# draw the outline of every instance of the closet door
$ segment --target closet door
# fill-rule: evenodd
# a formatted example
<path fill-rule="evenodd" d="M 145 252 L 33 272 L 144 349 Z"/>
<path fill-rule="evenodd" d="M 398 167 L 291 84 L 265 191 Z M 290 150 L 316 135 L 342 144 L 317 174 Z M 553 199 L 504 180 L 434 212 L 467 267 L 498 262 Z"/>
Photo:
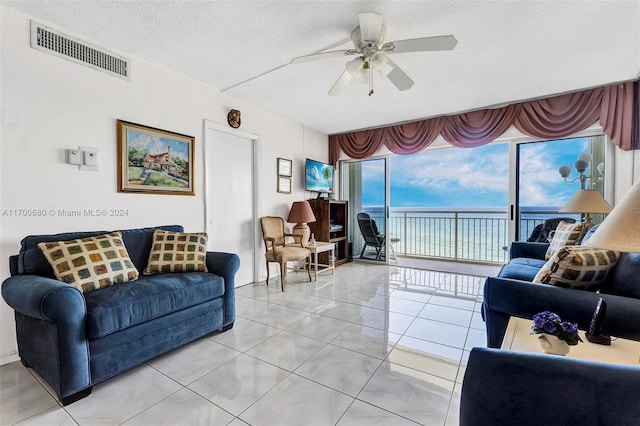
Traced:
<path fill-rule="evenodd" d="M 255 164 L 257 152 L 256 147 L 258 136 L 206 121 L 205 126 L 205 157 L 206 227 L 209 237 L 209 250 L 236 253 L 240 258 L 241 267 L 236 275 L 236 286 L 252 283 L 257 279 L 256 254 L 257 235 L 256 202 L 257 189 Z"/>

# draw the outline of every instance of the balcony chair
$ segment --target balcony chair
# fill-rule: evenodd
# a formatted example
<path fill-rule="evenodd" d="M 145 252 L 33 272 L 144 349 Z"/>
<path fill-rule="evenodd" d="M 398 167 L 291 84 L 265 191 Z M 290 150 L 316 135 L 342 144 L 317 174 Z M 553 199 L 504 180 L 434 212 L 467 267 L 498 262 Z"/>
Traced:
<path fill-rule="evenodd" d="M 383 255 L 383 250 L 385 243 L 385 236 L 378 231 L 376 223 L 367 213 L 362 212 L 357 215 L 358 224 L 365 243 L 360 254 L 360 258 L 362 258 L 368 245 L 376 249 L 376 256 L 375 260 L 381 260 L 381 256 Z"/>
<path fill-rule="evenodd" d="M 558 224 L 562 221 L 566 223 L 575 223 L 575 219 L 567 217 L 558 217 L 544 220 L 542 223 L 535 226 L 531 234 L 527 240 L 527 242 L 542 242 L 547 243 L 552 236 L 552 232 L 557 228 Z"/>
<path fill-rule="evenodd" d="M 287 267 L 287 261 L 296 261 L 306 259 L 306 263 L 309 280 L 311 282 L 311 251 L 303 246 L 301 234 L 295 234 L 285 233 L 284 226 L 284 220 L 280 217 L 267 216 L 260 219 L 261 227 L 266 250 L 265 257 L 266 261 L 267 275 L 266 283 L 268 286 L 269 280 L 269 262 L 277 262 L 280 266 L 281 288 L 283 292 L 286 281 Z M 294 238 L 295 243 L 291 244 L 285 242 L 285 237 L 290 237 Z"/>

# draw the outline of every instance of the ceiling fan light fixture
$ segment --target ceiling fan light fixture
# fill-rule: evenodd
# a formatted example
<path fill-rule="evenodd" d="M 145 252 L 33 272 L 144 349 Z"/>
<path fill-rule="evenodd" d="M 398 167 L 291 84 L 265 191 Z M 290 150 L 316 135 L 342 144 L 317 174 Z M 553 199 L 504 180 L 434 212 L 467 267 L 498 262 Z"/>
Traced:
<path fill-rule="evenodd" d="M 369 63 L 365 59 L 364 57 L 359 57 L 347 62 L 346 67 L 347 72 L 359 83 L 368 83 L 368 78 L 367 71 L 369 67 Z"/>

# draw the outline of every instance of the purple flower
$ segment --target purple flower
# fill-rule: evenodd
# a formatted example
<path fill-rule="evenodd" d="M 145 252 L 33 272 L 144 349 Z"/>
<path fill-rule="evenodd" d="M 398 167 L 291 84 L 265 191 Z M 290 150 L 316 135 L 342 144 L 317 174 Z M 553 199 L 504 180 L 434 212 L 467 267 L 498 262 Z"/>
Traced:
<path fill-rule="evenodd" d="M 553 322 L 546 322 L 542 327 L 546 333 L 551 334 L 555 334 L 557 330 L 556 324 Z"/>
<path fill-rule="evenodd" d="M 578 333 L 578 329 L 577 324 L 566 322 L 562 322 L 558 315 L 549 311 L 545 311 L 534 315 L 531 330 L 531 334 L 547 334 L 556 336 L 561 340 L 565 341 L 570 345 L 576 345 L 581 339 Z"/>
<path fill-rule="evenodd" d="M 561 325 L 562 329 L 566 332 L 574 334 L 578 332 L 578 329 L 577 324 L 573 324 L 565 321 L 566 322 L 562 322 Z"/>

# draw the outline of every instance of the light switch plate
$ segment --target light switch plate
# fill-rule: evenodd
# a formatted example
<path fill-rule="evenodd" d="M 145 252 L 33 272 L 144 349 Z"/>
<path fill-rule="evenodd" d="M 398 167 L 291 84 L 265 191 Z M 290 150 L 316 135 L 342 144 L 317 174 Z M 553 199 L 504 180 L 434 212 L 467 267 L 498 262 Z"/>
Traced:
<path fill-rule="evenodd" d="M 81 165 L 82 163 L 82 154 L 80 150 L 78 149 L 67 149 L 67 162 L 68 164 L 77 165 Z"/>
<path fill-rule="evenodd" d="M 79 146 L 79 148 L 82 152 L 82 163 L 80 167 L 81 170 L 98 171 L 99 167 L 98 148 L 96 147 Z"/>

